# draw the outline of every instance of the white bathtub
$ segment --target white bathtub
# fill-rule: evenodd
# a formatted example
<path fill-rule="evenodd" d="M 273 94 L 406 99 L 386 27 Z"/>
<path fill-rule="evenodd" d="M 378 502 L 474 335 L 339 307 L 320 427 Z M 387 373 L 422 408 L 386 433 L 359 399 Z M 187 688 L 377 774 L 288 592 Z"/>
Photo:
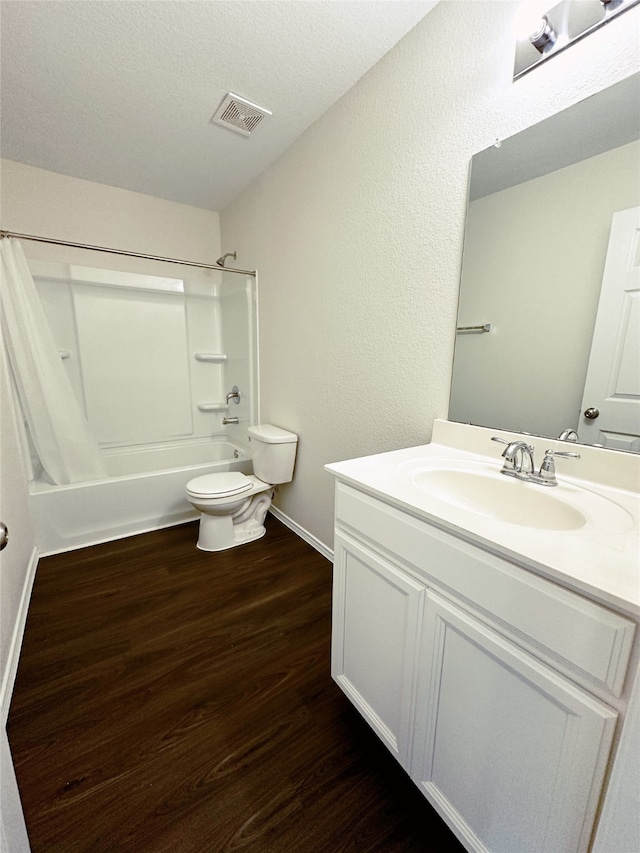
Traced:
<path fill-rule="evenodd" d="M 198 518 L 198 514 L 185 498 L 185 485 L 191 478 L 210 473 L 235 470 L 251 474 L 251 459 L 247 448 L 216 438 L 183 445 L 148 447 L 139 450 L 123 449 L 104 451 L 108 471 L 113 473 L 110 479 L 60 486 L 55 486 L 35 481 L 29 484 L 29 504 L 37 546 L 41 555 L 52 554 L 173 525 Z"/>
<path fill-rule="evenodd" d="M 170 444 L 148 445 L 141 447 L 110 448 L 103 451 L 103 456 L 110 477 L 116 477 L 177 469 L 223 462 L 233 463 L 235 459 L 234 453 L 246 458 L 249 454 L 247 448 L 243 449 L 225 437 L 218 436 L 205 439 L 196 439 Z M 221 470 L 237 470 L 235 467 Z"/>

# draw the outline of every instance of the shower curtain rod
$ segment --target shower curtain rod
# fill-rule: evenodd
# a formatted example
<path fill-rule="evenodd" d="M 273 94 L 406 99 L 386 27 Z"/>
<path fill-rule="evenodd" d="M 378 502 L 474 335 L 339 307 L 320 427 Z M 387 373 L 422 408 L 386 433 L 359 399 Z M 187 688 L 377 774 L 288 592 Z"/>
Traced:
<path fill-rule="evenodd" d="M 207 264 L 145 254 L 124 250 L 120 250 L 97 246 L 19 233 L 4 230 L 0 230 L 0 237 L 6 237 L 76 248 L 102 252 L 148 260 L 180 264 L 199 268 L 237 273 L 256 277 L 256 271 L 221 266 L 217 264 Z"/>

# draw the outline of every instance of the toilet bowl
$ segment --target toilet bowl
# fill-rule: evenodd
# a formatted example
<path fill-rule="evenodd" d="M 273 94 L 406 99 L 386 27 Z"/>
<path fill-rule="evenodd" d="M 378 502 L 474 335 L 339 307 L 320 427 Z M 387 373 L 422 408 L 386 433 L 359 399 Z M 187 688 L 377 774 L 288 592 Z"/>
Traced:
<path fill-rule="evenodd" d="M 236 472 L 217 473 L 195 478 L 187 483 L 186 490 L 187 499 L 201 514 L 197 547 L 205 551 L 221 551 L 262 538 L 266 531 L 264 521 L 272 500 L 275 484 L 289 482 L 292 478 L 298 437 L 293 433 L 272 425 L 265 425 L 249 427 L 248 433 L 251 444 L 254 474 L 249 476 Z"/>

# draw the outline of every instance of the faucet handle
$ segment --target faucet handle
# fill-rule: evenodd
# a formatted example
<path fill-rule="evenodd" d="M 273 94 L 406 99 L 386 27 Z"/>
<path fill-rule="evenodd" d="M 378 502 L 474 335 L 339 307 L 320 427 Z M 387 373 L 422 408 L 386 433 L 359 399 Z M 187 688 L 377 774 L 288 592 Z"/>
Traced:
<path fill-rule="evenodd" d="M 540 467 L 539 473 L 535 475 L 534 479 L 538 484 L 548 486 L 558 486 L 556 476 L 554 458 L 556 456 L 570 458 L 580 458 L 580 454 L 572 452 L 562 451 L 554 451 L 549 449 L 545 451 L 545 455 Z"/>
<path fill-rule="evenodd" d="M 226 395 L 226 400 L 227 406 L 232 398 L 236 404 L 240 404 L 241 393 L 237 385 L 234 385 L 231 392 Z"/>

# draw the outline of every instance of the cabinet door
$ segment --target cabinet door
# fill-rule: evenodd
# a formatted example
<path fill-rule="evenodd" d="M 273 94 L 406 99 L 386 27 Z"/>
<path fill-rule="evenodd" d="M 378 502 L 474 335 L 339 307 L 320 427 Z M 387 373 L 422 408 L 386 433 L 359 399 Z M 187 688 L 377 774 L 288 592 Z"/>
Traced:
<path fill-rule="evenodd" d="M 614 729 L 617 713 L 449 601 L 428 591 L 420 654 L 414 747 L 411 775 L 430 801 L 470 850 L 517 853 L 568 853 L 587 849 Z"/>
<path fill-rule="evenodd" d="M 336 533 L 333 591 L 332 676 L 345 693 L 404 767 L 408 767 L 411 706 L 421 610 L 425 591 L 423 586 L 379 555 L 340 533 Z"/>

